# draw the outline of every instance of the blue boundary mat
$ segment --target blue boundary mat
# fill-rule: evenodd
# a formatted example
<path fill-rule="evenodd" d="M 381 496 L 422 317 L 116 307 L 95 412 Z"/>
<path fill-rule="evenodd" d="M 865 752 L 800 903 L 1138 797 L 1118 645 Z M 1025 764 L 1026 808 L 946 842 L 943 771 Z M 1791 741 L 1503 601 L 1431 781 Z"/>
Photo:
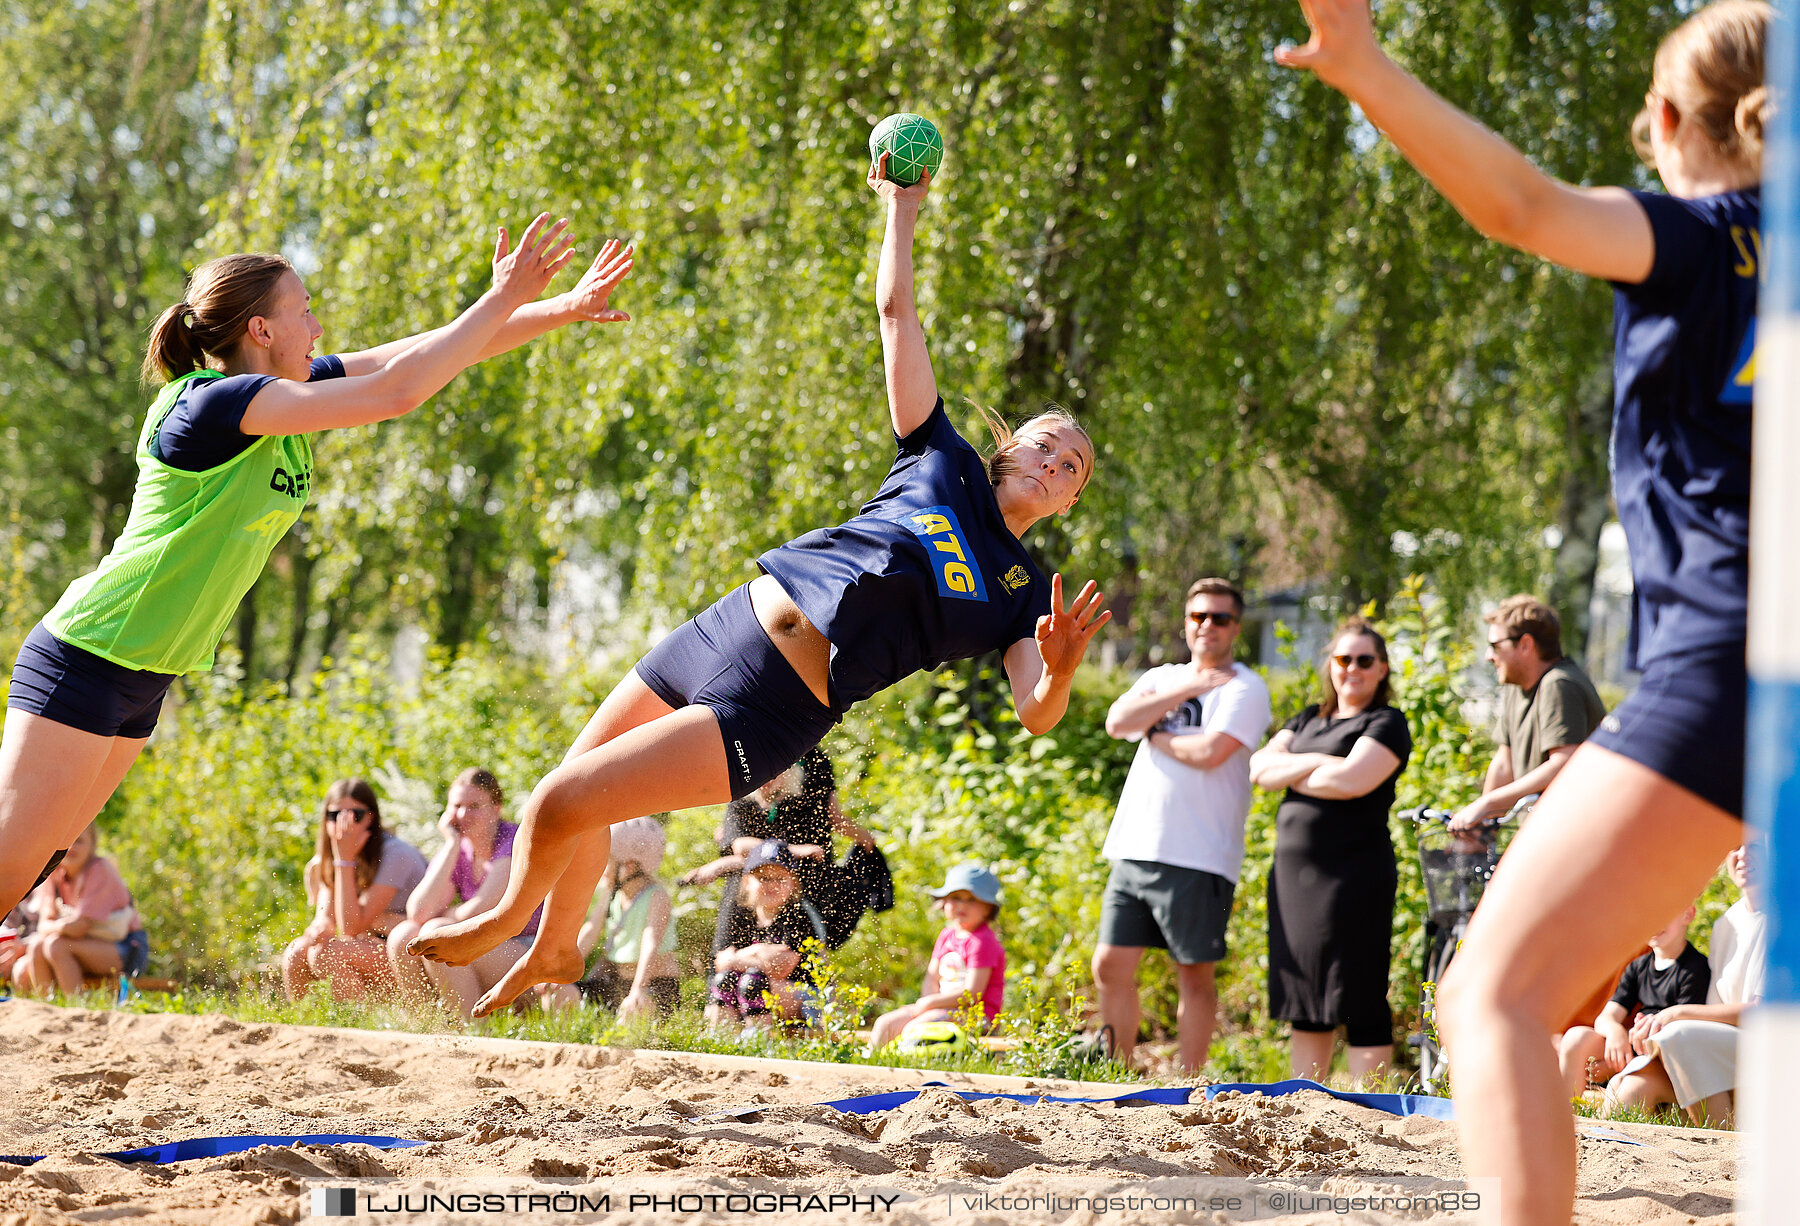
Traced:
<path fill-rule="evenodd" d="M 1204 1088 L 1204 1096 L 1208 1101 L 1225 1092 L 1259 1093 L 1273 1098 L 1307 1090 L 1319 1091 L 1333 1098 L 1400 1116 L 1422 1115 L 1441 1120 L 1454 1120 L 1454 1109 L 1450 1100 L 1438 1097 L 1405 1094 L 1345 1092 L 1331 1089 L 1315 1081 L 1303 1079 L 1291 1079 L 1269 1084 L 1237 1083 L 1211 1085 Z"/>
<path fill-rule="evenodd" d="M 395 1149 L 421 1146 L 430 1142 L 385 1136 L 341 1134 L 311 1134 L 296 1136 L 254 1136 L 195 1138 L 123 1151 L 101 1153 L 96 1156 L 123 1162 L 168 1163 L 223 1156 L 265 1146 L 286 1147 L 304 1144 L 330 1145 L 360 1143 L 380 1149 Z M 16 1165 L 30 1165 L 43 1160 L 43 1156 L 20 1156 L 0 1155 L 0 1162 Z"/>
<path fill-rule="evenodd" d="M 1196 1087 L 1147 1087 L 1113 1096 L 1097 1097 L 992 1093 L 957 1089 L 941 1081 L 925 1082 L 920 1090 L 893 1091 L 814 1104 L 850 1114 L 870 1114 L 897 1108 L 917 1098 L 926 1089 L 948 1089 L 966 1101 L 1006 1099 L 1030 1105 L 1042 1102 L 1135 1105 L 1188 1105 L 1197 1091 L 1209 1102 L 1226 1091 L 1280 1097 L 1312 1089 L 1339 1100 L 1402 1117 L 1416 1115 L 1446 1121 L 1455 1120 L 1452 1100 L 1430 1096 L 1336 1091 L 1311 1080 L 1291 1079 L 1273 1083 L 1230 1083 Z M 1606 1127 L 1577 1124 L 1580 1136 L 1638 1146 L 1649 1145 Z M 760 1104 L 724 1110 L 702 1118 L 709 1119 L 740 1119 L 769 1109 L 779 1104 Z"/>
<path fill-rule="evenodd" d="M 817 1104 L 853 1114 L 866 1114 L 893 1109 L 915 1099 L 926 1089 L 949 1089 L 966 1101 L 1004 1099 L 1029 1104 L 1043 1101 L 1061 1103 L 1116 1103 L 1122 1105 L 1187 1105 L 1192 1091 L 1185 1087 L 1138 1089 L 1112 1096 L 1096 1097 L 1080 1097 L 1027 1094 L 1007 1094 L 955 1089 L 942 1082 L 927 1082 L 920 1090 L 891 1092 Z"/>
<path fill-rule="evenodd" d="M 1444 1120 L 1454 1119 L 1453 1107 L 1448 1099 L 1402 1094 L 1371 1094 L 1334 1091 L 1314 1081 L 1294 1079 L 1270 1084 L 1240 1083 L 1213 1085 L 1201 1088 L 1179 1087 L 1146 1087 L 1101 1097 L 1084 1097 L 1043 1094 L 1006 1094 L 957 1089 L 941 1081 L 926 1082 L 920 1090 L 893 1091 L 813 1104 L 852 1114 L 868 1114 L 894 1109 L 914 1100 L 926 1089 L 948 1089 L 966 1101 L 1005 1099 L 1025 1104 L 1044 1102 L 1075 1104 L 1115 1103 L 1122 1106 L 1139 1105 L 1188 1105 L 1197 1091 L 1208 1101 L 1227 1090 L 1276 1097 L 1314 1089 L 1331 1097 L 1399 1116 L 1421 1115 Z M 739 1118 L 768 1109 L 775 1104 L 760 1104 L 721 1111 L 707 1118 Z"/>

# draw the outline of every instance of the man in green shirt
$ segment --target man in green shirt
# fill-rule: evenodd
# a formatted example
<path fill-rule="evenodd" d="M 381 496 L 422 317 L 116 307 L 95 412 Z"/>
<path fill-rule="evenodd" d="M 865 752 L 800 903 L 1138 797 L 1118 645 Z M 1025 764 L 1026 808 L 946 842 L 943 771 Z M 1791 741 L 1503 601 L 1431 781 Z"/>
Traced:
<path fill-rule="evenodd" d="M 1486 776 L 1482 795 L 1458 812 L 1449 828 L 1463 830 L 1507 811 L 1519 798 L 1544 791 L 1578 746 L 1595 730 L 1606 711 L 1595 689 L 1580 667 L 1562 654 L 1559 619 L 1554 610 L 1529 595 L 1516 595 L 1504 601 L 1484 619 L 1488 626 L 1487 660 L 1494 665 L 1502 688 L 1501 704 L 1493 735 L 1498 749 Z"/>

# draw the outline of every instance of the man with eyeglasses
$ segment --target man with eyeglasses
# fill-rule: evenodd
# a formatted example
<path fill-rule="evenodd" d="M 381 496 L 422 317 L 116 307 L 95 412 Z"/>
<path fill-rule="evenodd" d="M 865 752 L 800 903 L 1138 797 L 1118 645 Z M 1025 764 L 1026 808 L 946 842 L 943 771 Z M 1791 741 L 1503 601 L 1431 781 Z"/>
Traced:
<path fill-rule="evenodd" d="M 1506 812 L 1519 798 L 1545 790 L 1580 744 L 1599 726 L 1606 708 L 1582 669 L 1562 654 L 1559 618 L 1553 609 L 1527 594 L 1509 597 L 1484 618 L 1488 627 L 1487 660 L 1493 664 L 1502 687 L 1500 710 L 1493 735 L 1498 749 L 1486 776 L 1482 795 L 1458 812 L 1449 828 L 1466 829 Z"/>
<path fill-rule="evenodd" d="M 1146 948 L 1166 948 L 1177 969 L 1179 1061 L 1185 1070 L 1197 1070 L 1205 1063 L 1218 1009 L 1213 967 L 1225 954 L 1225 936 L 1244 847 L 1244 827 L 1251 800 L 1248 759 L 1272 721 L 1269 692 L 1256 672 L 1232 660 L 1244 608 L 1242 592 L 1225 579 L 1209 578 L 1193 583 L 1186 596 L 1184 629 L 1191 660 L 1152 668 L 1112 705 L 1105 724 L 1110 735 L 1139 744 L 1102 852 L 1112 863 L 1093 963 L 1103 1030 L 1112 1036 L 1109 1055 L 1129 1064 L 1141 1017 L 1135 973 Z"/>

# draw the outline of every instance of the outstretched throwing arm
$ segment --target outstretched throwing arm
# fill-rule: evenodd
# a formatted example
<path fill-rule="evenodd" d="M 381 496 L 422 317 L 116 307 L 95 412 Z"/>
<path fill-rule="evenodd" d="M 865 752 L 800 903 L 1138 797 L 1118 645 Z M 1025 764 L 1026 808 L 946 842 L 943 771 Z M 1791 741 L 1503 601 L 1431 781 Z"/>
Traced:
<path fill-rule="evenodd" d="M 913 244 L 918 213 L 932 183 L 928 173 L 913 187 L 902 187 L 886 178 L 887 153 L 870 168 L 867 183 L 888 209 L 877 274 L 876 291 L 890 411 L 895 435 L 905 438 L 926 421 L 938 400 L 938 391 L 922 325 L 913 296 Z"/>

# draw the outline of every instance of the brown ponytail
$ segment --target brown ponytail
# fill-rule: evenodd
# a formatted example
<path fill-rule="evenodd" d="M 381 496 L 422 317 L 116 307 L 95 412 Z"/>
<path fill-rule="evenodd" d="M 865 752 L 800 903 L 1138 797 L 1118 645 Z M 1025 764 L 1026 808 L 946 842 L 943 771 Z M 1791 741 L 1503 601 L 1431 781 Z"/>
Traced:
<path fill-rule="evenodd" d="M 1759 86 L 1739 98 L 1735 109 L 1734 126 L 1740 147 L 1760 165 L 1764 139 L 1765 120 L 1767 116 L 1769 94 L 1766 86 Z"/>
<path fill-rule="evenodd" d="M 184 299 L 164 310 L 152 326 L 141 373 L 146 383 L 164 382 L 205 367 L 207 356 L 220 359 L 230 356 L 241 342 L 252 317 L 269 313 L 276 286 L 293 267 L 278 254 L 246 253 L 223 256 L 193 270 Z"/>
<path fill-rule="evenodd" d="M 1763 130 L 1769 107 L 1764 81 L 1764 51 L 1775 10 L 1763 0 L 1718 0 L 1696 12 L 1663 40 L 1656 54 L 1651 89 L 1690 121 L 1698 124 L 1723 158 L 1745 166 L 1760 176 L 1763 147 Z M 1647 107 L 1633 122 L 1632 139 L 1641 157 L 1653 164 L 1649 141 L 1649 111 Z"/>

